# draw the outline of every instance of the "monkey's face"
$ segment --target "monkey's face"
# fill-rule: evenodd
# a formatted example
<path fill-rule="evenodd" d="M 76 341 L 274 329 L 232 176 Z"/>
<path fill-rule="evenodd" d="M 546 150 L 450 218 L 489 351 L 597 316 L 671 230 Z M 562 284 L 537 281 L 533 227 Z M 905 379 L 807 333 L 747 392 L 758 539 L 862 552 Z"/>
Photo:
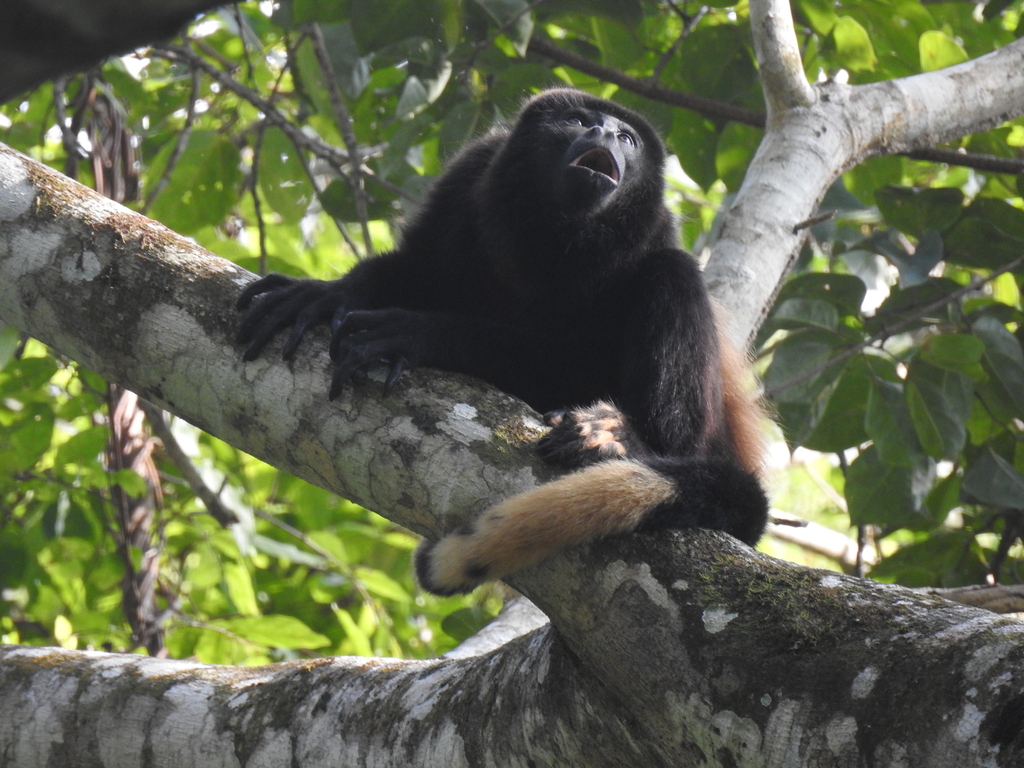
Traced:
<path fill-rule="evenodd" d="M 519 262 L 534 252 L 543 261 L 552 253 L 566 254 L 568 246 L 580 246 L 579 254 L 598 252 L 607 254 L 632 247 L 648 238 L 656 223 L 669 217 L 663 198 L 664 147 L 650 123 L 640 115 L 613 102 L 570 89 L 554 89 L 535 96 L 526 103 L 495 154 L 481 187 L 489 221 L 499 222 L 517 243 L 516 252 Z M 590 239 L 603 244 L 596 252 Z"/>
<path fill-rule="evenodd" d="M 639 172 L 643 162 L 642 140 L 636 130 L 623 120 L 596 110 L 576 108 L 554 117 L 555 124 L 570 142 L 555 166 L 555 192 L 564 210 L 584 210 L 593 211 L 604 207 L 622 186 L 630 184 Z"/>

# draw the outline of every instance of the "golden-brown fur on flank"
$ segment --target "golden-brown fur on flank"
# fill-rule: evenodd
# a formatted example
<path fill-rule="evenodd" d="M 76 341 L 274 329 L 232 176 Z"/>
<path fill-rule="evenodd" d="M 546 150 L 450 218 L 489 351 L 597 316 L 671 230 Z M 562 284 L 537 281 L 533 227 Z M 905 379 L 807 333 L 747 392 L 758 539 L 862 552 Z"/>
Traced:
<path fill-rule="evenodd" d="M 641 522 L 648 511 L 673 497 L 676 492 L 675 484 L 642 463 L 626 460 L 601 463 L 510 499 L 492 508 L 460 532 L 452 533 L 434 544 L 425 541 L 417 558 L 419 575 L 427 589 L 443 594 L 467 590 L 487 580 L 498 579 L 509 573 L 537 563 L 557 551 L 577 543 L 612 534 L 631 531 Z"/>
<path fill-rule="evenodd" d="M 719 340 L 720 367 L 723 389 L 724 410 L 731 438 L 741 465 L 748 471 L 760 477 L 764 472 L 768 440 L 763 428 L 768 418 L 753 384 L 748 362 L 732 343 L 724 329 L 717 304 L 715 313 Z"/>

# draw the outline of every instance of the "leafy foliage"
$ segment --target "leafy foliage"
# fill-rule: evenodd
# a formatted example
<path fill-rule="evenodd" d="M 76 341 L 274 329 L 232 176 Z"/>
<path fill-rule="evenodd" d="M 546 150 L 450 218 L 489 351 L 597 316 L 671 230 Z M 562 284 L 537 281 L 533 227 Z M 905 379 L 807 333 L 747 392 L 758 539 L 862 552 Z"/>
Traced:
<path fill-rule="evenodd" d="M 633 0 L 293 0 L 276 4 L 251 2 L 195 21 L 183 46 L 110 61 L 97 73 L 73 79 L 65 93 L 49 84 L 0 109 L 6 142 L 140 209 L 208 248 L 253 270 L 331 278 L 369 252 L 386 249 L 444 163 L 465 141 L 514 113 L 524 94 L 565 82 L 623 102 L 650 115 L 680 162 L 668 179 L 685 246 L 700 251 L 714 231 L 717 210 L 736 190 L 761 138 L 759 128 L 667 106 L 534 51 L 538 39 L 631 77 L 751 110 L 763 110 L 745 3 Z M 871 575 L 910 584 L 956 584 L 1016 576 L 1020 509 L 1024 509 L 1024 361 L 1020 288 L 1024 242 L 1023 178 L 887 156 L 848 171 L 821 203 L 836 216 L 811 227 L 812 238 L 761 333 L 763 376 L 789 445 L 810 459 L 780 477 L 775 504 L 836 527 L 863 526 L 887 555 Z M 0 330 L 0 628 L 5 641 L 130 649 L 146 645 L 143 628 L 161 633 L 167 654 L 213 662 L 256 663 L 314 653 L 429 655 L 444 651 L 486 621 L 498 605 L 496 591 L 442 601 L 419 593 L 410 575 L 413 538 L 372 514 L 299 481 L 179 422 L 173 436 L 238 523 L 227 528 L 206 510 L 167 452 L 157 446 L 150 478 L 112 463 L 107 383 L 7 328 Z M 837 76 L 861 83 L 917 74 L 987 53 L 1021 35 L 1023 2 L 926 4 L 913 0 L 798 0 L 794 5 L 808 78 Z M 1024 120 L 959 141 L 958 149 L 1020 160 Z M 118 496 L 147 502 L 149 528 L 130 535 Z M 153 603 L 141 624 L 127 597 L 148 573 Z M 66 100 L 80 146 L 68 142 L 56 125 L 54 99 Z M 357 176 L 346 159 L 354 136 L 364 166 Z M 77 161 L 104 148 L 107 166 Z"/>

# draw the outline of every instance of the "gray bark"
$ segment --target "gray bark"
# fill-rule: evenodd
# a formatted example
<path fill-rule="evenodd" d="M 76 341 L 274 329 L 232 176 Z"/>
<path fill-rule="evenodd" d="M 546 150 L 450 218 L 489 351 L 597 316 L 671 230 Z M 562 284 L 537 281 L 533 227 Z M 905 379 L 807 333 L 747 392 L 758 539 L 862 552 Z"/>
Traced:
<path fill-rule="evenodd" d="M 868 158 L 920 149 L 988 129 L 1024 113 L 1024 38 L 987 55 L 940 71 L 855 87 L 832 81 L 807 85 L 792 24 L 788 0 L 752 0 L 751 9 L 752 30 L 769 111 L 765 134 L 735 199 L 726 214 L 705 273 L 709 286 L 726 308 L 732 336 L 742 346 L 751 339 L 770 308 L 782 276 L 788 272 L 807 233 L 794 227 L 814 215 L 825 192 L 839 175 Z"/>

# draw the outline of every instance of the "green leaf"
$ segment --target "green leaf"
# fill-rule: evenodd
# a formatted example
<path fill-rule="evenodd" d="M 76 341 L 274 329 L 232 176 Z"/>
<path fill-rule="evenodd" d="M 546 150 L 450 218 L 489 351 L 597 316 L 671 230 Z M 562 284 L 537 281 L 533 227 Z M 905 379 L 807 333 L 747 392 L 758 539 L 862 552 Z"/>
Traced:
<path fill-rule="evenodd" d="M 237 201 L 242 176 L 239 151 L 229 137 L 207 130 L 194 130 L 190 135 L 187 147 L 172 172 L 169 182 L 154 202 L 148 214 L 180 233 L 192 234 L 205 227 L 222 223 Z M 153 167 L 153 172 L 162 171 L 174 147 L 169 142 L 160 153 Z"/>
<path fill-rule="evenodd" d="M 210 624 L 227 630 L 251 642 L 272 647 L 295 649 L 311 649 L 320 648 L 330 645 L 329 638 L 312 630 L 303 622 L 292 616 L 280 614 L 272 614 L 264 616 L 212 620 Z"/>
<path fill-rule="evenodd" d="M 865 421 L 866 432 L 874 442 L 880 459 L 887 464 L 903 466 L 912 466 L 920 460 L 921 449 L 905 398 L 902 384 L 873 378 L 869 392 Z"/>
<path fill-rule="evenodd" d="M 871 577 L 880 581 L 895 582 L 910 587 L 939 586 L 953 586 L 965 583 L 978 583 L 972 577 L 984 576 L 984 570 L 976 554 L 971 553 L 973 537 L 969 531 L 959 530 L 955 531 L 937 531 L 926 539 L 909 544 L 886 558 L 872 568 Z"/>
<path fill-rule="evenodd" d="M 929 459 L 912 466 L 898 465 L 883 461 L 874 446 L 861 453 L 848 469 L 845 492 L 852 525 L 875 524 L 890 527 L 902 527 L 906 524 L 930 519 L 923 507 L 923 502 L 934 480 L 934 463 Z"/>
<path fill-rule="evenodd" d="M 336 24 L 321 24 L 320 27 L 329 56 L 334 73 L 345 93 L 353 99 L 358 98 L 371 80 L 370 64 L 372 56 L 361 56 L 350 22 Z"/>
<path fill-rule="evenodd" d="M 801 298 L 827 302 L 833 305 L 840 315 L 858 317 L 866 292 L 866 287 L 862 279 L 853 275 L 830 273 L 805 273 L 786 282 L 778 297 L 778 303 L 794 298 Z"/>
<path fill-rule="evenodd" d="M 141 499 L 146 497 L 148 493 L 148 486 L 145 480 L 139 475 L 131 469 L 123 469 L 109 473 L 109 483 L 119 485 L 124 493 L 133 498 Z"/>
<path fill-rule="evenodd" d="M 979 459 L 971 463 L 964 475 L 962 486 L 963 491 L 981 503 L 1018 509 L 1024 508 L 1024 477 L 1008 462 L 989 448 Z"/>
<path fill-rule="evenodd" d="M 447 113 L 439 134 L 442 151 L 448 155 L 452 155 L 475 134 L 481 117 L 479 104 L 470 98 L 459 103 Z"/>
<path fill-rule="evenodd" d="M 335 615 L 345 634 L 348 640 L 352 645 L 353 652 L 357 655 L 370 657 L 375 655 L 370 638 L 359 626 L 348 611 L 339 608 L 335 610 Z"/>
<path fill-rule="evenodd" d="M 827 35 L 833 28 L 838 20 L 834 4 L 825 0 L 799 0 L 797 5 L 799 9 L 806 17 L 814 31 L 820 35 Z"/>
<path fill-rule="evenodd" d="M 228 593 L 235 608 L 239 613 L 248 616 L 258 616 L 260 612 L 250 573 L 240 562 L 224 562 L 223 567 L 223 572 Z"/>
<path fill-rule="evenodd" d="M 478 632 L 493 620 L 493 616 L 478 606 L 472 606 L 457 610 L 445 616 L 441 623 L 442 630 L 448 635 L 460 643 Z"/>
<path fill-rule="evenodd" d="M 962 63 L 968 60 L 969 56 L 962 46 L 943 32 L 936 30 L 931 30 L 923 33 L 919 39 L 919 46 L 920 64 L 922 72 L 929 72 Z"/>
<path fill-rule="evenodd" d="M 944 239 L 945 253 L 947 260 L 964 266 L 996 269 L 1024 255 L 1024 240 L 1007 234 L 991 221 L 968 215 Z"/>
<path fill-rule="evenodd" d="M 65 443 L 58 448 L 54 461 L 55 466 L 59 467 L 68 464 L 81 464 L 94 463 L 105 449 L 109 436 L 109 429 L 105 426 L 94 426 L 75 434 Z"/>
<path fill-rule="evenodd" d="M 378 51 L 385 47 L 406 41 L 411 38 L 421 38 L 428 41 L 443 38 L 443 26 L 447 17 L 444 9 L 437 0 L 349 0 L 349 18 L 354 36 L 361 50 L 367 53 Z"/>
<path fill-rule="evenodd" d="M 914 321 L 914 327 L 926 326 L 949 320 L 949 303 L 925 313 L 924 308 L 933 305 L 941 299 L 963 287 L 949 278 L 930 278 L 922 283 L 907 287 L 895 288 L 891 291 L 889 296 L 866 323 L 870 332 L 883 328 L 889 328 L 905 321 Z"/>
<path fill-rule="evenodd" d="M 46 385 L 57 371 L 56 361 L 51 357 L 29 357 L 11 361 L 5 369 L 0 372 L 0 394 L 12 395 L 21 400 L 34 397 L 38 394 L 37 390 Z"/>
<path fill-rule="evenodd" d="M 347 15 L 348 0 L 291 0 L 291 3 L 282 4 L 291 6 L 294 25 L 309 22 L 320 22 L 323 26 L 344 21 Z"/>
<path fill-rule="evenodd" d="M 50 446 L 53 432 L 55 417 L 50 403 L 30 403 L 17 414 L 11 423 L 0 430 L 0 477 L 29 470 Z"/>
<path fill-rule="evenodd" d="M 763 130 L 735 122 L 729 122 L 718 138 L 715 161 L 717 174 L 731 191 L 738 189 L 743 180 L 748 166 L 755 153 L 763 135 Z"/>
<path fill-rule="evenodd" d="M 329 566 L 327 560 L 319 554 L 311 553 L 303 550 L 294 545 L 277 541 L 261 534 L 254 534 L 251 541 L 258 551 L 268 555 L 294 564 L 305 565 L 315 568 L 325 568 Z"/>
<path fill-rule="evenodd" d="M 410 594 L 396 581 L 382 571 L 359 566 L 356 570 L 356 577 L 367 591 L 383 599 L 401 603 L 410 603 L 412 599 Z"/>
<path fill-rule="evenodd" d="M 717 180 L 716 159 L 718 132 L 710 120 L 692 111 L 676 109 L 673 114 L 671 131 L 667 137 L 668 144 L 675 153 L 687 174 L 706 191 Z"/>
<path fill-rule="evenodd" d="M 968 334 L 947 333 L 930 336 L 921 346 L 919 354 L 920 359 L 932 365 L 945 370 L 965 374 L 975 381 L 984 380 L 985 375 L 980 363 L 985 350 L 985 343 L 976 336 Z"/>
<path fill-rule="evenodd" d="M 860 23 L 850 16 L 840 16 L 831 30 L 836 47 L 837 60 L 840 65 L 851 71 L 870 71 L 874 70 L 878 62 L 869 34 Z"/>
<path fill-rule="evenodd" d="M 279 214 L 284 222 L 290 224 L 298 223 L 306 212 L 312 197 L 312 192 L 302 159 L 292 143 L 282 131 L 274 126 L 264 131 L 259 162 L 259 188 L 270 207 Z"/>
<path fill-rule="evenodd" d="M 1009 332 L 1003 324 L 993 317 L 984 315 L 975 320 L 972 326 L 975 335 L 981 339 L 985 346 L 983 361 L 986 371 L 993 378 L 992 385 L 996 386 L 1018 417 L 1024 417 L 1024 353 L 1015 336 Z"/>
<path fill-rule="evenodd" d="M 839 322 L 839 316 L 836 307 L 831 303 L 817 299 L 810 299 L 792 298 L 784 301 L 776 307 L 770 319 L 774 327 L 791 330 L 802 327 L 813 327 L 829 331 L 837 329 Z"/>
<path fill-rule="evenodd" d="M 894 156 L 871 158 L 858 165 L 843 175 L 843 180 L 847 189 L 865 204 L 872 206 L 875 202 L 875 191 L 885 185 L 896 185 L 902 181 L 903 163 L 901 158 Z"/>
<path fill-rule="evenodd" d="M 911 363 L 906 383 L 906 392 L 908 408 L 919 439 L 926 452 L 935 459 L 955 460 L 966 442 L 967 432 L 966 424 L 971 414 L 973 399 L 973 384 L 966 375 L 933 367 L 922 361 L 916 360 Z"/>
<path fill-rule="evenodd" d="M 764 375 L 765 388 L 771 392 L 774 400 L 781 403 L 803 403 L 811 400 L 839 376 L 840 366 L 823 367 L 837 352 L 833 340 L 814 333 L 803 334 L 795 334 L 784 340 L 774 349 L 772 361 Z M 821 370 L 809 378 L 804 378 L 808 372 Z"/>
<path fill-rule="evenodd" d="M 515 45 L 517 53 L 523 58 L 526 53 L 526 47 L 533 32 L 533 19 L 526 0 L 476 0 L 479 4 L 490 14 L 499 25 L 503 25 L 514 17 L 516 18 L 511 27 L 505 29 L 505 34 Z"/>
<path fill-rule="evenodd" d="M 940 188 L 917 190 L 907 187 L 887 186 L 875 191 L 875 200 L 880 211 L 887 222 L 901 231 L 919 239 L 927 230 L 946 231 L 956 223 L 963 211 L 964 194 L 961 190 L 954 188 Z"/>
<path fill-rule="evenodd" d="M 20 335 L 17 329 L 12 326 L 8 326 L 0 322 L 0 370 L 3 370 L 13 357 L 20 343 Z"/>
<path fill-rule="evenodd" d="M 324 211 L 334 218 L 348 222 L 358 221 L 358 217 L 354 194 L 348 182 L 342 179 L 335 179 L 320 193 L 319 198 Z M 376 185 L 365 188 L 367 200 L 367 212 L 369 220 L 390 219 L 395 215 L 396 211 L 393 205 L 394 198 Z"/>
<path fill-rule="evenodd" d="M 818 409 L 818 419 L 811 424 L 811 432 L 801 444 L 810 449 L 825 452 L 836 452 L 865 443 L 869 439 L 864 426 L 870 383 L 868 367 L 863 356 L 856 356 L 848 362 L 834 387 L 825 390 L 829 395 L 824 409 Z"/>

